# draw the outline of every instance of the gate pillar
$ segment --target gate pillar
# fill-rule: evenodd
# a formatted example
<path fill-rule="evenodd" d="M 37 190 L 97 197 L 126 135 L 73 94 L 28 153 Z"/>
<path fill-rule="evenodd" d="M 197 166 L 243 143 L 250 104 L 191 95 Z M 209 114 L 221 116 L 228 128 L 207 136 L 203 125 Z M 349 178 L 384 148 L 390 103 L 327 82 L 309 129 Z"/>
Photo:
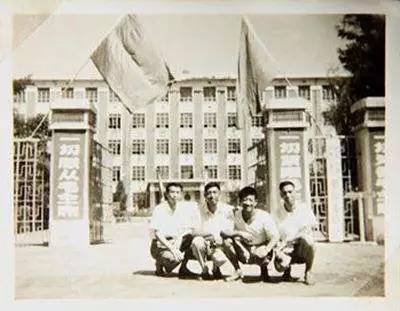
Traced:
<path fill-rule="evenodd" d="M 360 190 L 363 192 L 364 200 L 364 204 L 365 234 L 366 240 L 376 240 L 384 237 L 384 181 L 385 159 L 385 106 L 383 97 L 368 97 L 358 101 L 352 105 L 351 110 L 352 116 L 355 121 L 355 131 L 357 162 L 357 172 Z"/>
<path fill-rule="evenodd" d="M 342 174 L 342 164 L 340 138 L 338 136 L 326 137 L 327 163 L 327 174 L 328 180 L 327 184 L 328 196 L 328 240 L 331 242 L 343 242 L 345 234 L 344 209 L 343 185 Z"/>
<path fill-rule="evenodd" d="M 51 104 L 50 129 L 52 133 L 51 158 L 50 181 L 50 226 L 49 247 L 63 246 L 84 247 L 90 244 L 90 178 L 92 143 L 95 125 L 95 107 L 85 99 L 59 99 Z"/>
<path fill-rule="evenodd" d="M 268 176 L 268 188 L 266 192 L 268 196 L 267 200 L 268 204 L 267 209 L 271 214 L 275 215 L 281 204 L 279 185 L 281 181 L 289 179 L 295 183 L 297 192 L 297 196 L 300 201 L 310 203 L 309 172 L 309 168 L 307 156 L 307 130 L 309 125 L 306 112 L 309 108 L 308 102 L 302 98 L 296 98 L 278 99 L 272 98 L 267 100 L 265 107 L 266 117 L 266 129 Z"/>

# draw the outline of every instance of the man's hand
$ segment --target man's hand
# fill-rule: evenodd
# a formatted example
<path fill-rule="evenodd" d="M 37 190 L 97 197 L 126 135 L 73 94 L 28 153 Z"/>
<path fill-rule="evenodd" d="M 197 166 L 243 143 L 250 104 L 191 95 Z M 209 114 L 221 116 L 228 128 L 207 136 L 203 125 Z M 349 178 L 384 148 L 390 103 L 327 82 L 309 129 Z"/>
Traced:
<path fill-rule="evenodd" d="M 237 233 L 239 234 L 238 235 L 245 243 L 250 244 L 252 243 L 253 239 L 251 235 L 252 234 L 250 234 L 246 232 L 241 231 Z"/>
<path fill-rule="evenodd" d="M 182 253 L 177 247 L 176 249 L 175 247 L 171 249 L 171 251 L 173 255 L 177 261 L 182 261 L 184 257 L 183 251 Z"/>

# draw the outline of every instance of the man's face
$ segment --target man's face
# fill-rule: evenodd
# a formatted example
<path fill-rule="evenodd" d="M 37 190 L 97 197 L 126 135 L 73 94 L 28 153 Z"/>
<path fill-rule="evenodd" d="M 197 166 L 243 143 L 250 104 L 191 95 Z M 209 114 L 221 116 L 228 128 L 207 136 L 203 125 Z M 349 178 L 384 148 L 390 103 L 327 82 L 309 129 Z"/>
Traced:
<path fill-rule="evenodd" d="M 241 205 L 244 211 L 248 212 L 252 212 L 257 205 L 257 201 L 255 195 L 248 195 L 241 199 Z"/>
<path fill-rule="evenodd" d="M 285 185 L 280 192 L 281 196 L 285 203 L 285 207 L 288 211 L 292 211 L 294 206 L 295 200 L 295 190 L 293 186 L 289 184 L 290 185 Z"/>
<path fill-rule="evenodd" d="M 207 190 L 205 194 L 205 198 L 208 206 L 216 206 L 217 202 L 218 203 L 220 195 L 220 190 L 216 187 L 212 187 L 208 189 Z"/>
<path fill-rule="evenodd" d="M 170 186 L 172 187 L 169 187 L 166 193 L 167 200 L 170 204 L 174 204 L 181 199 L 182 195 L 182 191 L 180 187 L 174 186 Z"/>

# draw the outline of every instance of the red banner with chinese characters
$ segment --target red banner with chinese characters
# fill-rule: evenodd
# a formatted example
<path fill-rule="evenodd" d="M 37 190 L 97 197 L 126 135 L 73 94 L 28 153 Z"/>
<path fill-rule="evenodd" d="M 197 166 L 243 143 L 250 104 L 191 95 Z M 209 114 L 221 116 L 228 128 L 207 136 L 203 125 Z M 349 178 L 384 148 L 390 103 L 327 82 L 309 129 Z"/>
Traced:
<path fill-rule="evenodd" d="M 54 190 L 52 192 L 52 197 L 54 209 L 52 218 L 57 220 L 68 219 L 79 219 L 83 217 L 83 192 L 84 166 L 84 133 L 59 133 L 55 132 L 53 139 L 53 158 L 54 164 L 53 168 L 55 173 L 52 186 Z"/>
<path fill-rule="evenodd" d="M 384 131 L 374 131 L 370 133 L 371 145 L 370 152 L 371 150 L 371 158 L 372 180 L 372 187 L 374 194 L 374 206 L 376 207 L 376 211 L 379 215 L 384 212 L 384 187 L 385 153 L 385 146 Z"/>
<path fill-rule="evenodd" d="M 276 179 L 278 183 L 284 180 L 289 180 L 294 182 L 298 196 L 299 201 L 305 201 L 305 175 L 304 177 L 305 167 L 304 132 L 302 131 L 275 131 L 275 140 L 276 145 L 274 149 L 277 151 L 275 155 L 271 155 L 276 158 L 276 170 L 277 174 Z"/>

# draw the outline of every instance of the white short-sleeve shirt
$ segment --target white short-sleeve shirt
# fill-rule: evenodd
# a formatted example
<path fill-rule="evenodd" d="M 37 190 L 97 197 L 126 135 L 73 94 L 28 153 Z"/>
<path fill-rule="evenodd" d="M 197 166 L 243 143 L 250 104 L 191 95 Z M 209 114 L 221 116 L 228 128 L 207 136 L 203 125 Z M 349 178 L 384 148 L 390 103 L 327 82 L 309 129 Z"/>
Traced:
<path fill-rule="evenodd" d="M 312 234 L 312 229 L 316 224 L 316 219 L 310 207 L 304 203 L 296 202 L 296 207 L 293 212 L 287 212 L 283 206 L 279 209 L 276 215 L 276 220 L 281 238 L 289 241 L 293 240 L 297 238 L 300 232 L 310 234 Z"/>
<path fill-rule="evenodd" d="M 273 237 L 277 237 L 279 234 L 277 227 L 274 220 L 271 215 L 267 212 L 259 209 L 255 209 L 255 214 L 252 223 L 246 223 L 243 218 L 241 209 L 235 213 L 235 229 L 239 231 L 243 231 L 251 234 L 253 243 L 256 245 L 261 244 L 269 240 Z"/>
<path fill-rule="evenodd" d="M 153 234 L 156 229 L 162 234 L 168 237 L 178 237 L 190 232 L 195 226 L 195 213 L 198 208 L 197 203 L 193 202 L 183 201 L 177 201 L 175 210 L 171 209 L 167 201 L 163 201 L 154 208 L 150 224 L 150 228 Z"/>
<path fill-rule="evenodd" d="M 233 230 L 234 226 L 234 219 L 233 206 L 221 202 L 217 202 L 217 207 L 214 213 L 213 213 L 208 209 L 206 203 L 199 208 L 197 218 L 197 228 L 205 232 L 211 233 L 218 242 L 221 238 L 220 235 L 221 231 L 228 230 Z"/>

